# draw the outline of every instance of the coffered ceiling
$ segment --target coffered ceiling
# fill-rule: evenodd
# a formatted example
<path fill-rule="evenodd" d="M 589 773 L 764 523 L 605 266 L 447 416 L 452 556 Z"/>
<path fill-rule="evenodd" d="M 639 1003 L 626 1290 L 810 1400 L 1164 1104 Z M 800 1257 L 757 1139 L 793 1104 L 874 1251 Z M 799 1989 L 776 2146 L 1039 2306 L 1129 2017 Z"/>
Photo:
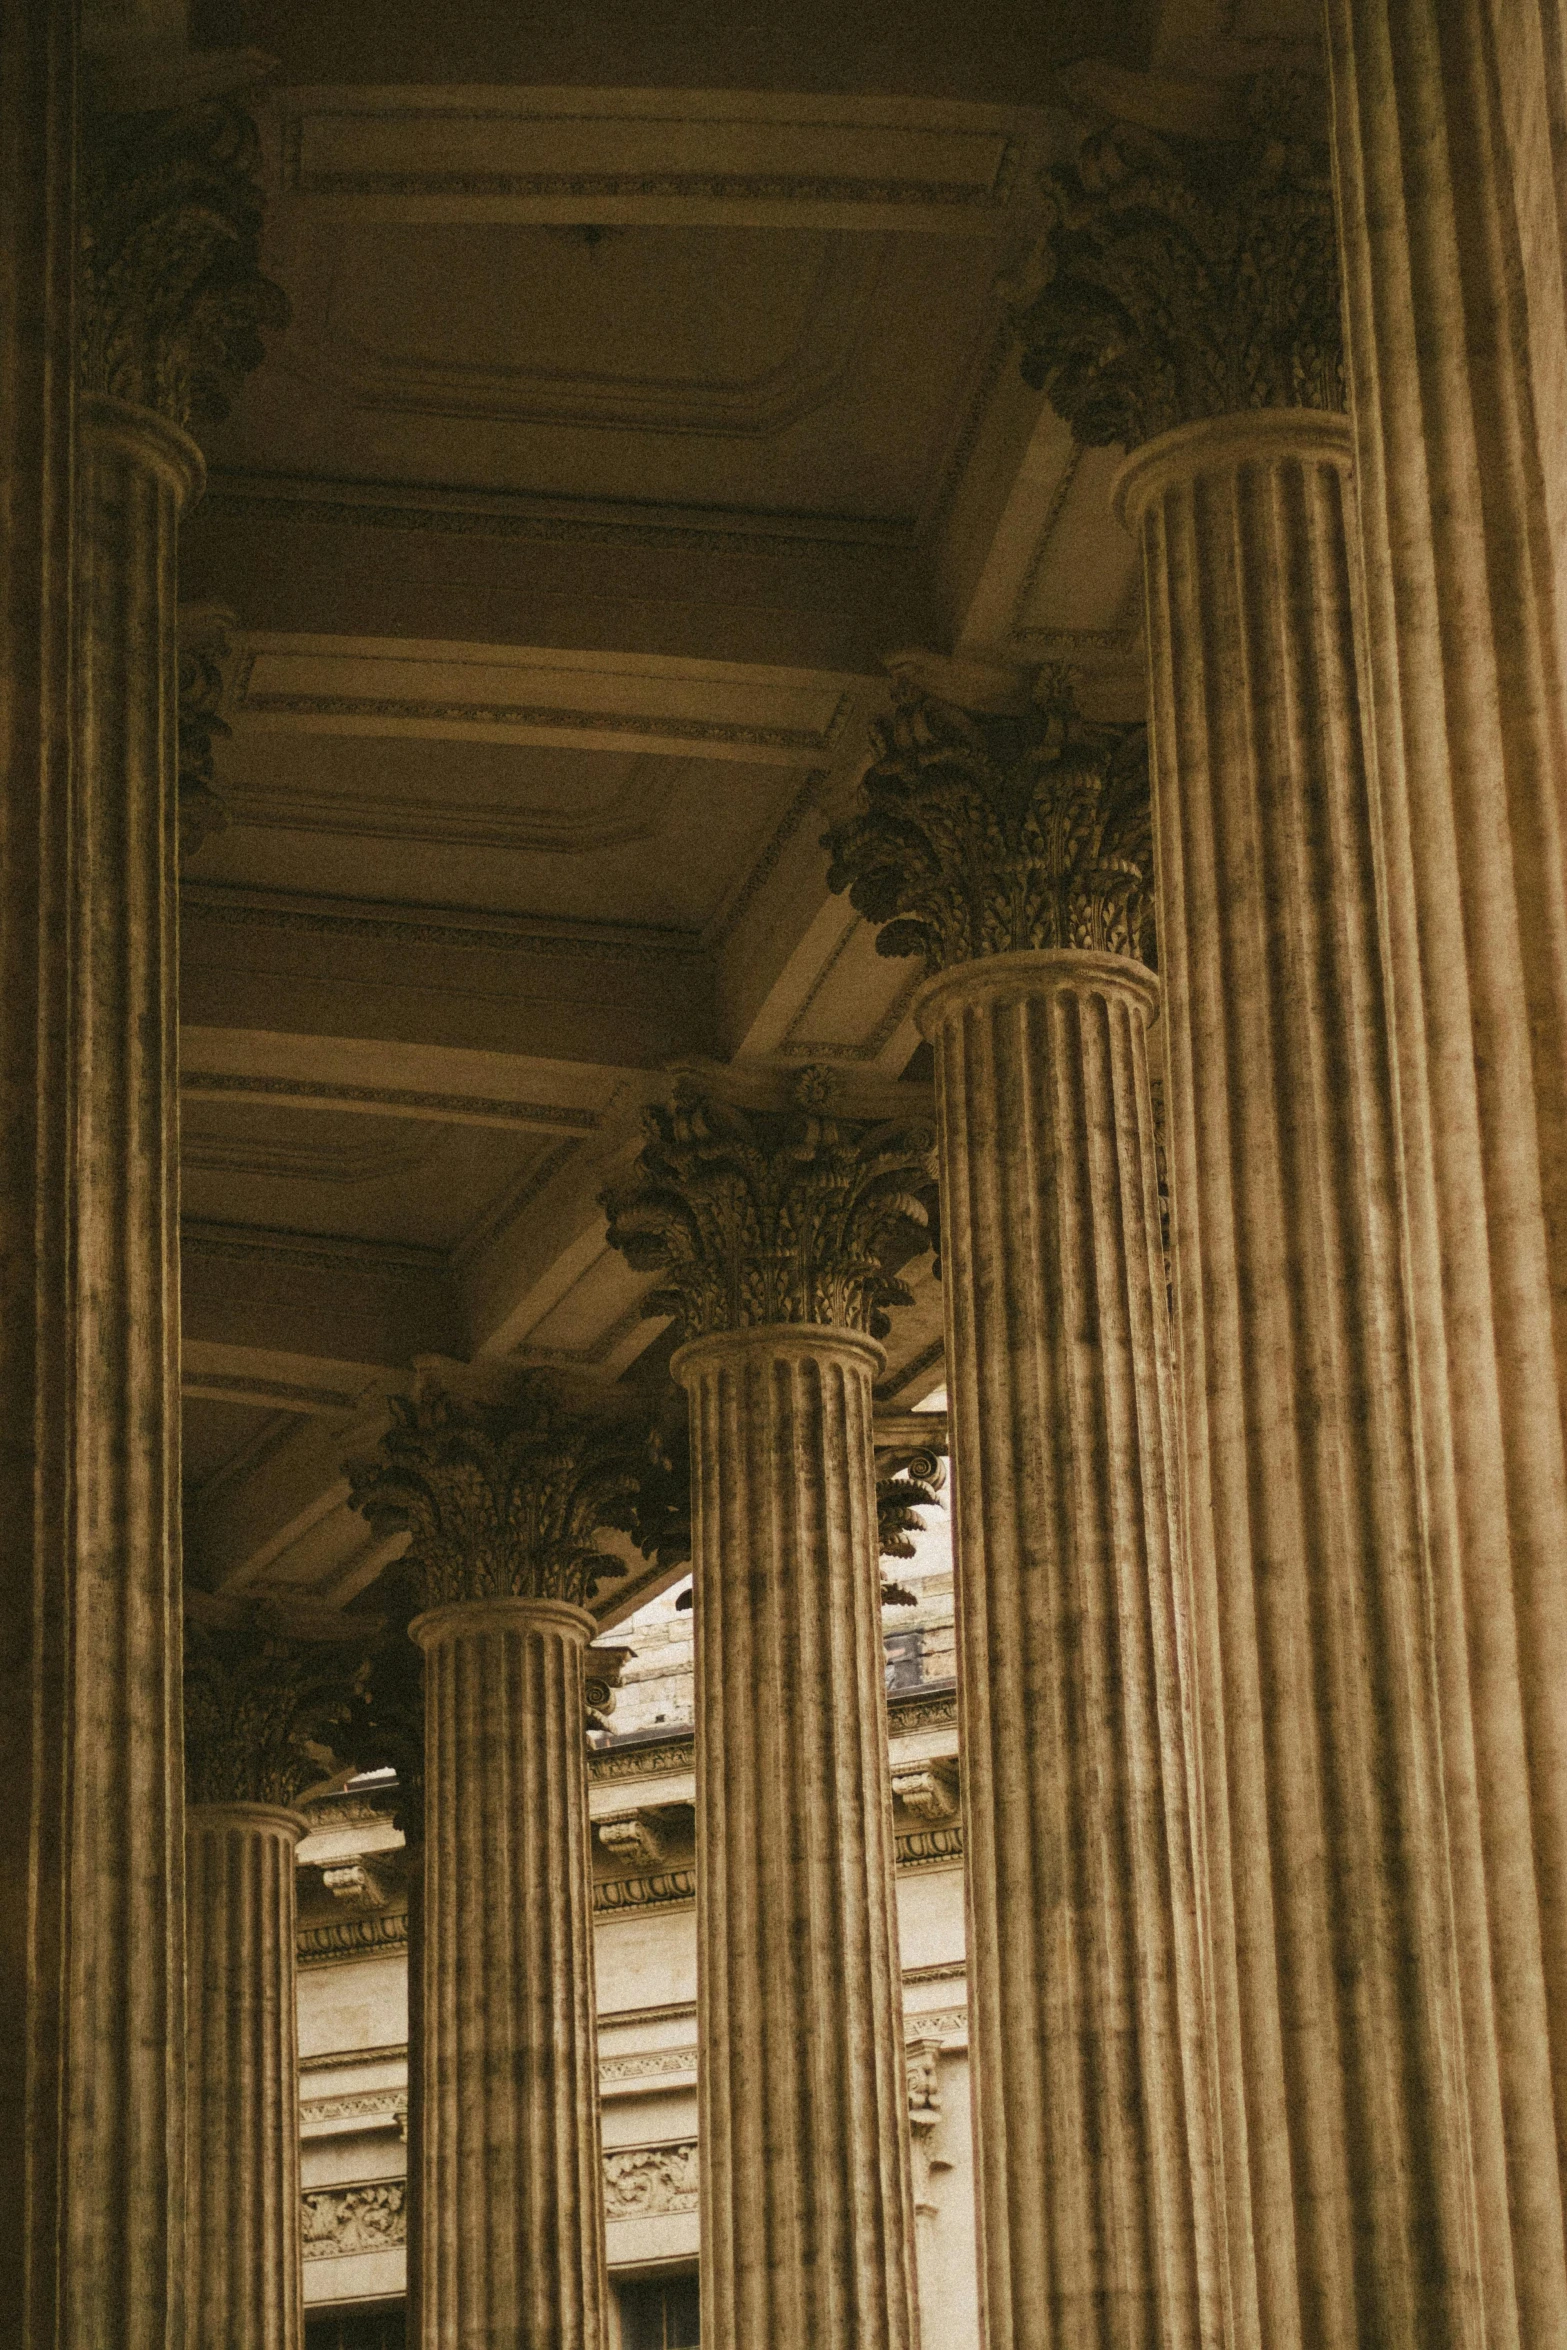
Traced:
<path fill-rule="evenodd" d="M 304 1587 L 341 1602 L 368 1588 L 394 1551 L 347 1511 L 342 1461 L 374 1440 L 417 1358 L 498 1356 L 637 1378 L 668 1346 L 641 1309 L 649 1283 L 605 1248 L 599 1193 L 627 1167 L 672 1064 L 821 1060 L 920 1106 L 910 966 L 878 956 L 871 931 L 827 891 L 820 833 L 851 802 L 891 652 L 911 644 L 1076 664 L 1091 705 L 1135 714 L 1142 695 L 1135 555 L 1109 513 L 1114 453 L 1081 455 L 1015 370 L 1003 291 L 1036 230 L 1038 173 L 1072 136 L 1057 66 L 1092 47 L 1133 82 L 1154 55 L 1143 11 L 1032 5 L 765 8 L 621 0 L 591 10 L 295 0 L 211 0 L 196 11 L 198 40 L 261 50 L 276 62 L 256 106 L 267 198 L 267 262 L 294 314 L 208 446 L 209 489 L 182 534 L 182 597 L 227 619 L 226 725 L 216 764 L 228 820 L 185 864 L 182 953 L 187 1572 L 210 1585 Z M 887 1397 L 906 1403 L 940 1379 L 940 1291 L 927 1274 L 891 1341 Z M 1253 60 L 1283 52 L 1236 0 L 1185 0 L 1186 33 Z M 650 1588 L 629 1575 L 611 1618 Z"/>

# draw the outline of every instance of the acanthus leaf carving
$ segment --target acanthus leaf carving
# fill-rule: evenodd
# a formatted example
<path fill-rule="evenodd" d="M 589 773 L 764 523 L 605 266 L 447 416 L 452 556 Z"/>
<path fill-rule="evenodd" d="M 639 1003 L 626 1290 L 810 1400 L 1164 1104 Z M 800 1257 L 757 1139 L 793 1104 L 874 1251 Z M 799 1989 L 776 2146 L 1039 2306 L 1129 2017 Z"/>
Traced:
<path fill-rule="evenodd" d="M 396 2249 L 405 2243 L 407 2230 L 406 2181 L 386 2181 L 309 2190 L 303 2194 L 303 2257 L 309 2259 Z"/>
<path fill-rule="evenodd" d="M 613 2220 L 696 2211 L 698 2200 L 698 2150 L 694 2141 L 681 2144 L 607 2152 L 604 2158 L 606 2217 Z"/>
<path fill-rule="evenodd" d="M 281 329 L 291 316 L 287 297 L 260 269 L 262 201 L 258 184 L 259 148 L 254 123 L 231 98 L 185 106 L 97 116 L 84 143 L 81 187 L 83 388 L 156 411 L 181 428 L 226 416 L 236 386 L 264 357 L 263 331 Z"/>
<path fill-rule="evenodd" d="M 427 1382 L 413 1398 L 392 1398 L 393 1423 L 375 1456 L 347 1463 L 351 1502 L 379 1532 L 409 1531 L 408 1560 L 424 1609 L 459 1600 L 505 1597 L 553 1599 L 584 1607 L 602 1579 L 625 1573 L 625 1561 L 601 1548 L 595 1538 L 601 1527 L 634 1529 L 637 1498 L 652 1461 L 648 1414 L 633 1400 L 569 1393 L 557 1374 L 533 1369 L 520 1374 L 506 1403 L 470 1402 Z"/>
<path fill-rule="evenodd" d="M 1269 407 L 1343 410 L 1345 389 L 1336 235 L 1325 124 L 1314 91 L 1295 76 L 1269 76 L 1253 86 L 1245 136 L 1231 141 L 1167 138 L 1123 122 L 1096 129 L 1083 140 L 1075 165 L 1043 175 L 1048 221 L 1041 255 L 1049 277 L 1017 319 L 1024 378 L 1043 392 L 1082 444 L 1133 448 L 1181 424 Z"/>
<path fill-rule="evenodd" d="M 224 1606 L 194 1592 L 188 1596 L 185 1623 L 184 1710 L 187 1796 L 192 1804 L 260 1803 L 291 1807 L 347 1760 L 354 1760 L 364 1717 L 365 1652 L 378 1627 L 374 1621 L 358 1627 L 346 1618 L 336 1633 L 292 1638 L 278 1611 L 267 1602 Z"/>
<path fill-rule="evenodd" d="M 1145 726 L 1089 721 L 1077 709 L 1069 673 L 1060 667 L 979 677 L 971 667 L 927 654 L 895 659 L 893 714 L 872 729 L 873 760 L 861 782 L 858 809 L 822 837 L 831 859 L 828 883 L 879 929 L 878 952 L 889 956 L 922 955 L 931 970 L 1010 952 L 1062 949 L 1099 951 L 1152 963 L 1152 829 Z"/>
<path fill-rule="evenodd" d="M 885 1336 L 889 1306 L 911 1301 L 899 1268 L 930 1246 L 934 1130 L 914 1121 L 852 1119 L 835 1115 L 829 1073 L 809 1068 L 795 1082 L 791 1109 L 745 1109 L 687 1078 L 678 1082 L 672 1105 L 649 1107 L 636 1182 L 604 1197 L 611 1241 L 638 1270 L 656 1270 L 662 1277 L 643 1304 L 646 1314 L 671 1316 L 685 1339 L 768 1324 L 825 1325 Z"/>

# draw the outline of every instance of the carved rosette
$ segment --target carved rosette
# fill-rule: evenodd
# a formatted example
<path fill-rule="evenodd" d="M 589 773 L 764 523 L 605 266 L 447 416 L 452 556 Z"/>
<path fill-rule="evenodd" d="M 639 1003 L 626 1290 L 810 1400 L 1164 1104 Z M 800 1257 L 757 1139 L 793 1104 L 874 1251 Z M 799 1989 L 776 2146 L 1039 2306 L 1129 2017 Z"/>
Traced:
<path fill-rule="evenodd" d="M 202 1622 L 187 1612 L 185 1628 L 184 1712 L 187 1798 L 190 1805 L 261 1804 L 289 1808 L 347 1758 L 355 1760 L 362 1717 L 363 1651 L 342 1640 L 290 1638 L 269 1625 L 262 1611 L 229 1620 Z"/>
<path fill-rule="evenodd" d="M 894 713 L 873 729 L 873 761 L 862 781 L 858 810 L 822 837 L 831 858 L 828 883 L 879 929 L 878 952 L 891 956 L 922 954 L 930 971 L 1012 952 L 1076 948 L 1153 962 L 1151 829 L 1145 727 L 1089 722 L 1076 709 L 1068 674 L 1058 667 L 1006 676 L 986 708 L 962 707 L 947 694 L 962 689 L 963 666 L 932 656 L 910 656 L 894 664 Z"/>
<path fill-rule="evenodd" d="M 611 1242 L 638 1269 L 662 1275 L 643 1311 L 674 1318 L 683 1341 L 751 1327 L 796 1324 L 829 1325 L 882 1337 L 890 1327 L 886 1308 L 911 1298 L 898 1268 L 931 1246 L 934 1130 L 920 1123 L 845 1119 L 832 1115 L 825 1073 L 809 1069 L 796 1081 L 794 1105 L 786 1110 L 746 1110 L 683 1079 L 671 1107 L 650 1106 L 635 1184 L 604 1196 Z"/>
<path fill-rule="evenodd" d="M 429 1610 L 454 1601 L 512 1597 L 562 1601 L 583 1608 L 603 1578 L 624 1574 L 624 1561 L 598 1547 L 595 1536 L 605 1526 L 633 1529 L 641 1488 L 654 1469 L 647 1413 L 612 1398 L 570 1398 L 552 1373 L 525 1373 L 504 1405 L 470 1402 L 436 1389 L 393 1402 L 394 1422 L 375 1457 L 347 1464 L 352 1502 L 381 1533 L 409 1530 L 408 1563 L 418 1581 L 421 1607 Z"/>
<path fill-rule="evenodd" d="M 1268 407 L 1343 410 L 1345 391 L 1336 235 L 1326 134 L 1310 92 L 1286 77 L 1257 85 L 1244 134 L 1235 140 L 1169 139 L 1121 122 L 1086 137 L 1074 166 L 1046 174 L 1042 182 L 1049 213 L 1043 253 L 1049 279 L 1017 320 L 1025 380 L 1044 392 L 1082 444 L 1137 446 L 1178 425 Z"/>
<path fill-rule="evenodd" d="M 259 150 L 254 124 L 233 101 L 222 100 L 172 109 L 97 117 L 83 143 L 80 197 L 82 389 L 156 411 L 182 429 L 226 415 L 236 386 L 264 356 L 263 331 L 283 328 L 291 316 L 287 298 L 260 270 L 262 199 L 257 180 Z"/>

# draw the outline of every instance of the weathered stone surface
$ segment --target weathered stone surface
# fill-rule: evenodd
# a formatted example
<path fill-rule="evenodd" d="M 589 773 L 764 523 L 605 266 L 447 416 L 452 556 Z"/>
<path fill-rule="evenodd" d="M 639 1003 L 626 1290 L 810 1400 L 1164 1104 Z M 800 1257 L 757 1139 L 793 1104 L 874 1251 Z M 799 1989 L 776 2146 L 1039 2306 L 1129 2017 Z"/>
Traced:
<path fill-rule="evenodd" d="M 721 2350 L 762 2342 L 799 2350 L 842 2338 L 868 2350 L 915 2350 L 917 2326 L 873 1463 L 871 1386 L 881 1350 L 858 1332 L 799 1324 L 722 1332 L 687 1346 L 673 1361 L 692 1398 L 694 1467 L 701 2195 L 704 2335 Z"/>
<path fill-rule="evenodd" d="M 1168 1073 L 1168 1143 L 1198 1681 L 1201 1690 L 1232 2252 L 1241 2339 L 1342 2349 L 1446 2342 L 1471 2259 L 1463 2228 L 1464 2094 L 1449 2055 L 1464 2039 L 1452 1818 L 1445 1799 L 1438 1586 L 1425 1520 L 1401 1206 L 1402 1140 L 1378 906 L 1377 827 L 1357 679 L 1350 429 L 1340 417 L 1272 411 L 1184 428 L 1139 451 L 1122 472 L 1119 497 L 1141 543 L 1146 577 Z"/>
<path fill-rule="evenodd" d="M 189 2316 L 191 2350 L 300 2350 L 303 2341 L 298 2040 L 295 1991 L 296 1943 L 295 1846 L 308 1825 L 300 1814 L 267 1802 L 195 1802 L 187 1813 L 188 1958 Z M 258 1758 L 263 1776 L 274 1766 L 268 1754 Z"/>
<path fill-rule="evenodd" d="M 1415 1338 L 1433 1563 L 1420 1658 L 1442 1712 L 1441 1787 L 1459 1975 L 1451 2088 L 1412 2117 L 1433 2181 L 1415 2308 L 1427 2341 L 1567 2343 L 1563 2147 L 1567 2142 L 1567 1731 L 1559 1673 L 1567 1639 L 1567 1382 L 1561 1301 L 1567 1279 L 1567 876 L 1561 817 L 1567 789 L 1567 696 L 1561 628 L 1567 589 L 1567 295 L 1564 280 L 1562 13 L 1539 0 L 1330 1 L 1327 13 L 1376 755 L 1373 806 L 1387 907 Z"/>
<path fill-rule="evenodd" d="M 953 1455 L 973 2089 L 986 2338 L 994 2350 L 1122 2350 L 1217 2343 L 1224 2327 L 1213 2088 L 1197 1846 L 1195 1706 L 1188 1649 L 1190 1598 L 1176 1508 L 1180 1481 L 1146 1043 L 1159 983 L 1131 957 L 1057 951 L 984 957 L 929 979 L 915 1007 L 935 1053 L 941 1137 L 949 1415 Z"/>
<path fill-rule="evenodd" d="M 443 1604 L 415 1619 L 414 1634 L 424 1652 L 427 1729 L 422 1930 L 419 1943 L 419 2142 L 409 2152 L 418 2165 L 418 2326 L 424 2343 L 503 2350 L 605 2350 L 608 2336 L 583 1697 L 584 1651 L 597 1626 L 585 1611 L 555 1599 L 500 1597 Z"/>
<path fill-rule="evenodd" d="M 742 1109 L 687 1082 L 670 1111 L 652 1111 L 636 1183 L 609 1201 L 611 1238 L 636 1264 L 662 1273 L 652 1310 L 674 1313 L 686 1342 L 671 1364 L 691 1400 L 696 1719 L 703 2332 L 722 2350 L 763 2342 L 797 2350 L 842 2337 L 867 2350 L 914 2350 L 918 2327 L 897 1952 L 871 1392 L 888 1305 L 904 1294 L 895 1269 L 928 1240 L 931 1131 L 919 1125 L 842 1119 L 830 1111 L 820 1073 L 807 1073 L 791 1109 Z M 755 1791 L 785 1787 L 791 1798 L 762 1825 Z"/>
<path fill-rule="evenodd" d="M 421 1848 L 410 1933 L 413 2092 L 410 2099 L 410 2287 L 421 2340 L 497 2350 L 605 2350 L 608 2316 L 591 1934 L 583 1653 L 597 1626 L 580 1602 L 624 1563 L 595 1542 L 604 1525 L 632 1522 L 642 1476 L 655 1466 L 646 1407 L 538 1372 L 510 1378 L 505 1402 L 456 1395 L 429 1378 L 399 1412 L 376 1457 L 349 1465 L 354 1502 L 382 1530 L 405 1526 L 412 1536 L 403 1567 L 423 1606 L 408 1629 L 424 1655 L 421 1685 L 372 1671 L 371 1709 L 378 1750 L 396 1757 L 422 1714 L 423 1756 L 414 1808 Z"/>

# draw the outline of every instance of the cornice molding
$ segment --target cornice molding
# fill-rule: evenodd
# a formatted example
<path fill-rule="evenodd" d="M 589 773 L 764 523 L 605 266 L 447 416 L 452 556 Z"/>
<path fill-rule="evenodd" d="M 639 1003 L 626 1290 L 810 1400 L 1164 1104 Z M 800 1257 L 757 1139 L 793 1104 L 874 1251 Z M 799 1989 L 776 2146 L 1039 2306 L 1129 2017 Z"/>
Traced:
<path fill-rule="evenodd" d="M 223 885 L 186 883 L 181 890 L 181 909 L 192 923 L 358 939 L 367 943 L 448 947 L 490 954 L 516 954 L 548 960 L 708 966 L 712 957 L 695 932 L 644 928 L 532 923 L 524 919 L 471 914 L 460 908 L 410 906 L 405 908 Z"/>
<path fill-rule="evenodd" d="M 196 1219 L 181 1219 L 181 1248 L 195 1258 L 241 1263 L 265 1260 L 341 1270 L 355 1270 L 369 1275 L 446 1274 L 450 1256 L 438 1248 L 346 1238 L 297 1231 L 223 1224 Z"/>
<path fill-rule="evenodd" d="M 360 528 L 562 545 L 754 557 L 804 556 L 819 551 L 881 552 L 912 549 L 919 537 L 914 524 L 869 517 L 825 517 L 700 509 L 635 508 L 585 501 L 574 507 L 511 496 L 439 491 L 414 484 L 367 483 L 221 470 L 213 471 L 199 511 L 204 515 L 333 528 Z"/>
<path fill-rule="evenodd" d="M 716 91 L 553 89 L 479 85 L 440 89 L 367 86 L 289 90 L 279 96 L 278 172 L 286 206 L 317 218 L 674 225 L 919 229 L 994 237 L 1027 189 L 1027 168 L 1044 120 L 1036 109 L 991 107 L 959 101 Z"/>
<path fill-rule="evenodd" d="M 391 1956 L 406 1948 L 408 1936 L 407 1912 L 395 1911 L 301 1926 L 296 1937 L 297 1962 L 303 1967 L 375 1956 Z"/>
<path fill-rule="evenodd" d="M 542 1130 L 587 1136 L 603 1123 L 599 1111 L 555 1104 L 334 1081 L 183 1069 L 180 1082 L 181 1097 L 230 1100 L 239 1103 L 263 1102 L 328 1110 L 343 1109 L 437 1122 L 529 1131 Z"/>
<path fill-rule="evenodd" d="M 749 758 L 767 764 L 807 763 L 821 758 L 844 737 L 865 687 L 852 675 L 644 655 L 578 656 L 542 648 L 407 638 L 253 631 L 240 640 L 231 702 L 235 729 L 532 743 L 552 747 Z"/>

